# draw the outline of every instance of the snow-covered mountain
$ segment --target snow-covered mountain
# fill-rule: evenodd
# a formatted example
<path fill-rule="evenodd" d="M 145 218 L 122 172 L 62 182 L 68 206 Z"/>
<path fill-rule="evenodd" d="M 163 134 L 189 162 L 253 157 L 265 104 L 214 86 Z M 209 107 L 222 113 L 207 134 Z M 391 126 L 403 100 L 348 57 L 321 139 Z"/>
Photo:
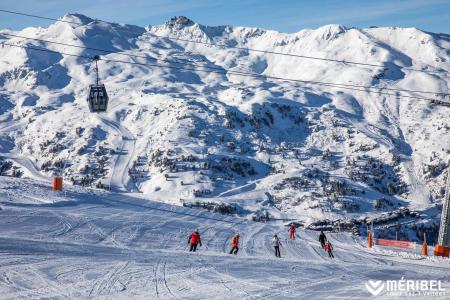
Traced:
<path fill-rule="evenodd" d="M 447 93 L 450 82 L 450 35 L 424 32 L 414 28 L 348 28 L 338 25 L 330 25 L 289 34 L 255 28 L 200 25 L 184 17 L 176 17 L 162 25 L 143 28 L 94 20 L 82 15 L 70 14 L 61 19 L 84 24 L 83 26 L 58 21 L 47 28 L 27 28 L 20 31 L 0 30 L 0 39 L 5 45 L 0 50 L 0 154 L 3 162 L 2 173 L 45 179 L 63 170 L 65 182 L 142 193 L 152 199 L 179 204 L 194 205 L 198 202 L 226 203 L 228 209 L 256 217 L 268 214 L 276 217 L 293 218 L 309 223 L 324 219 L 350 219 L 397 210 L 402 206 L 437 216 L 436 204 L 441 201 L 450 146 L 449 107 L 423 100 L 405 98 L 394 95 L 450 100 L 439 96 L 414 92 L 403 93 L 387 90 L 392 96 L 365 89 L 353 89 L 224 74 L 225 70 L 255 73 L 298 80 Z M 108 113 L 90 114 L 86 100 L 88 87 L 94 80 L 93 62 L 79 56 L 91 57 L 95 55 L 111 61 L 99 61 L 100 77 L 111 97 Z M 363 62 L 368 66 L 249 51 L 242 48 L 250 48 L 337 60 Z M 47 48 L 64 54 L 44 52 L 16 47 L 7 44 Z M 77 47 L 10 36 L 15 35 L 73 45 Z M 212 46 L 207 43 L 223 44 L 234 48 Z M 120 53 L 106 53 L 85 47 Z M 219 72 L 204 72 L 205 67 Z M 194 40 L 205 44 L 182 41 Z"/>

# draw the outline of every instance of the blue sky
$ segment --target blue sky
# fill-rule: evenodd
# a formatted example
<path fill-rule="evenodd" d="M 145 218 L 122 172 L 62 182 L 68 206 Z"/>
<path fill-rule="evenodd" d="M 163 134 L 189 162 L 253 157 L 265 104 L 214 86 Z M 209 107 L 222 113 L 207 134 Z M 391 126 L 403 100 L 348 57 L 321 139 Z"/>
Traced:
<path fill-rule="evenodd" d="M 162 24 L 171 17 L 177 15 L 184 15 L 199 23 L 207 25 L 232 25 L 258 27 L 285 32 L 294 32 L 306 28 L 316 28 L 322 25 L 333 23 L 343 24 L 348 27 L 388 26 L 415 27 L 428 31 L 446 33 L 450 33 L 450 0 L 374 0 L 370 1 L 362 0 L 312 0 L 308 1 L 298 0 L 185 0 L 125 0 L 117 1 L 95 0 L 1 0 L 0 9 L 13 10 L 50 17 L 59 17 L 67 13 L 81 13 L 93 18 L 142 26 Z M 29 26 L 48 25 L 47 21 L 0 13 L 0 28 L 9 28 L 18 29 Z"/>

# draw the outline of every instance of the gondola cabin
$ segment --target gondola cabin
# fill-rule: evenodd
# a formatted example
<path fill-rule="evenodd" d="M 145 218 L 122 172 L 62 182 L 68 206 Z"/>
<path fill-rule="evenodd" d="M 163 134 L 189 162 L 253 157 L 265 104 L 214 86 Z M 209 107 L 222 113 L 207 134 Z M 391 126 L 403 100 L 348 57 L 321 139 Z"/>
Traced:
<path fill-rule="evenodd" d="M 89 85 L 89 91 L 88 95 L 87 100 L 89 107 L 90 112 L 96 112 L 94 113 L 102 112 L 106 112 L 107 110 L 109 100 L 107 92 L 104 84 L 99 84 L 98 67 L 97 61 L 101 59 L 97 55 L 92 58 L 95 62 L 96 80 L 96 84 Z"/>
<path fill-rule="evenodd" d="M 90 85 L 89 90 L 88 99 L 87 99 L 89 106 L 90 112 L 105 112 L 107 111 L 108 103 L 109 99 L 104 84 L 101 84 L 97 85 Z"/>

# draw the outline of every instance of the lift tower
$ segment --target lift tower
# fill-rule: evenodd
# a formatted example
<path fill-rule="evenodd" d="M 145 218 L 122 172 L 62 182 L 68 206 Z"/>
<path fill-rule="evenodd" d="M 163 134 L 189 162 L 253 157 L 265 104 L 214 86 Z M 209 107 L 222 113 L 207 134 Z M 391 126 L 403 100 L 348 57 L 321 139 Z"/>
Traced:
<path fill-rule="evenodd" d="M 442 210 L 440 227 L 439 232 L 438 243 L 435 247 L 434 251 L 436 256 L 441 256 L 448 257 L 450 250 L 450 160 L 448 163 L 448 173 L 446 183 L 445 192 L 445 196 Z"/>

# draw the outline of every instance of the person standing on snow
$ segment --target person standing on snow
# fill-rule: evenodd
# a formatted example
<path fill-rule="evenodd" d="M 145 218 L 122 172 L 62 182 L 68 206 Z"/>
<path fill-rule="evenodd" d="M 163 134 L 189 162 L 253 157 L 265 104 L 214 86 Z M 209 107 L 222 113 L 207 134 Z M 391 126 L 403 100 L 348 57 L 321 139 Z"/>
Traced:
<path fill-rule="evenodd" d="M 188 240 L 188 244 L 190 244 L 190 252 L 195 252 L 197 248 L 197 244 L 198 245 L 202 246 L 200 235 L 198 229 L 197 229 L 189 236 Z"/>
<path fill-rule="evenodd" d="M 327 239 L 322 229 L 321 232 L 319 236 L 319 240 L 321 244 L 322 248 L 325 248 L 325 244 L 326 246 Z"/>
<path fill-rule="evenodd" d="M 289 231 L 290 235 L 290 238 L 291 240 L 295 240 L 295 233 L 296 229 L 294 224 L 292 223 L 291 223 Z"/>
<path fill-rule="evenodd" d="M 237 254 L 239 250 L 238 246 L 239 244 L 239 238 L 240 236 L 238 232 L 236 235 L 234 235 L 231 241 L 231 247 L 232 247 L 229 253 L 230 254 L 232 254 L 237 255 Z"/>
<path fill-rule="evenodd" d="M 276 234 L 274 234 L 272 241 L 272 245 L 274 246 L 275 252 L 275 256 L 281 258 L 280 250 L 281 242 Z"/>
<path fill-rule="evenodd" d="M 329 255 L 330 258 L 334 258 L 333 252 L 331 251 L 333 251 L 333 247 L 331 243 L 329 242 L 327 242 L 325 246 L 325 250 Z"/>

